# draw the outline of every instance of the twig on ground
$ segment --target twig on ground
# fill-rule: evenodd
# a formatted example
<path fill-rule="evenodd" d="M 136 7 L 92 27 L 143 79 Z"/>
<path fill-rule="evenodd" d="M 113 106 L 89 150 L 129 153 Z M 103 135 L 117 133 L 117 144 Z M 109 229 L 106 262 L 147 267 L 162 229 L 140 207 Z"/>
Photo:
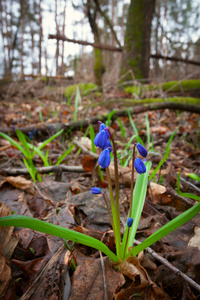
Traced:
<path fill-rule="evenodd" d="M 83 173 L 87 173 L 83 168 L 82 166 L 74 166 L 58 165 L 60 166 L 56 166 L 40 167 L 36 168 L 39 173 L 42 174 L 46 174 L 52 172 L 56 172 L 58 168 L 62 168 L 62 172 L 66 172 Z M 0 174 L 3 175 L 10 175 L 14 176 L 21 175 L 28 175 L 29 173 L 28 169 L 26 168 L 17 169 L 11 168 L 1 168 L 0 170 Z"/>
<path fill-rule="evenodd" d="M 200 292 L 200 285 L 198 284 L 185 274 L 182 272 L 177 268 L 170 263 L 164 258 L 158 254 L 149 247 L 148 247 L 144 250 L 147 252 L 164 265 L 166 266 L 173 272 L 177 275 L 178 275 L 185 280 L 188 284 L 199 292 Z M 137 240 L 134 240 L 134 244 L 138 245 L 142 243 L 141 242 Z"/>

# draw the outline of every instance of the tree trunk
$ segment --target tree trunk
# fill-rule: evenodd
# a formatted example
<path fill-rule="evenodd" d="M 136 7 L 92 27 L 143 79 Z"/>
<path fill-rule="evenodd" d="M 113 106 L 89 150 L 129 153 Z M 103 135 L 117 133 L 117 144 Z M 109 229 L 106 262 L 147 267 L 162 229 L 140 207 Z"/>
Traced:
<path fill-rule="evenodd" d="M 145 78 L 149 78 L 149 68 L 150 48 L 151 26 L 154 11 L 155 7 L 155 0 L 131 0 L 130 4 L 127 18 L 127 22 L 123 55 L 121 70 L 121 74 L 124 75 L 127 71 L 131 70 L 133 72 L 135 79 Z"/>
<path fill-rule="evenodd" d="M 94 51 L 95 60 L 94 67 L 95 83 L 99 86 L 103 85 L 102 84 L 102 76 L 105 71 L 105 67 L 104 66 L 102 57 L 102 53 L 101 49 L 95 48 Z M 100 37 L 97 24 L 96 22 L 96 18 L 97 10 L 95 6 L 92 10 L 92 4 L 90 0 L 87 0 L 87 15 L 92 32 L 94 36 L 94 41 L 95 43 L 99 43 L 100 41 Z"/>

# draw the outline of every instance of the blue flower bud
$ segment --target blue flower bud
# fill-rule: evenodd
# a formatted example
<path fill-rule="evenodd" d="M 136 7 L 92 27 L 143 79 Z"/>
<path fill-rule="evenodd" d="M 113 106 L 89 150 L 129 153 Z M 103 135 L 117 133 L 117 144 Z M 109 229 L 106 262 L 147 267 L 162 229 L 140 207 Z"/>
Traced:
<path fill-rule="evenodd" d="M 109 149 L 104 149 L 101 153 L 98 160 L 99 164 L 102 168 L 107 168 L 109 165 L 111 160 L 110 156 L 110 152 Z"/>
<path fill-rule="evenodd" d="M 95 143 L 96 147 L 104 148 L 106 145 L 108 138 L 106 131 L 103 130 L 99 132 L 96 136 L 94 140 L 94 145 Z"/>
<path fill-rule="evenodd" d="M 34 132 L 30 132 L 29 130 L 28 134 L 31 141 L 35 135 L 37 131 L 36 127 L 33 131 Z"/>
<path fill-rule="evenodd" d="M 91 189 L 91 193 L 94 194 L 101 194 L 102 192 L 100 188 L 96 187 L 92 187 Z"/>
<path fill-rule="evenodd" d="M 134 166 L 137 172 L 137 173 L 142 174 L 146 172 L 146 167 L 142 160 L 140 158 L 136 158 L 135 161 Z"/>
<path fill-rule="evenodd" d="M 112 145 L 110 141 L 108 139 L 107 142 L 104 148 L 105 150 L 107 147 L 110 153 L 112 150 Z"/>
<path fill-rule="evenodd" d="M 139 142 L 136 146 L 139 152 L 142 157 L 146 157 L 148 153 L 144 146 L 142 146 Z"/>
<path fill-rule="evenodd" d="M 132 226 L 133 222 L 133 218 L 129 217 L 127 221 L 127 226 L 130 228 Z"/>
<path fill-rule="evenodd" d="M 110 135 L 108 131 L 109 130 L 105 130 L 107 127 L 104 123 L 101 123 L 99 128 L 99 132 L 100 132 L 104 130 L 106 132 L 107 137 L 108 139 Z"/>

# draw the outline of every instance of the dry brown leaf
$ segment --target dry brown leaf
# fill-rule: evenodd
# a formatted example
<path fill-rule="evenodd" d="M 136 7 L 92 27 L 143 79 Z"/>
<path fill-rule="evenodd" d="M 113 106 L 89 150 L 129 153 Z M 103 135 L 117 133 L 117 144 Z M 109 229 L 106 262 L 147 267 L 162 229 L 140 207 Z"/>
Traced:
<path fill-rule="evenodd" d="M 6 294 L 11 278 L 11 270 L 10 266 L 6 263 L 6 260 L 4 255 L 0 247 L 0 299 L 4 299 L 4 297 Z"/>
<path fill-rule="evenodd" d="M 194 232 L 195 234 L 189 241 L 188 246 L 191 247 L 197 247 L 199 250 L 200 252 L 200 227 L 195 226 L 197 227 L 194 228 Z"/>
<path fill-rule="evenodd" d="M 128 259 L 116 265 L 120 272 L 128 277 L 134 281 L 135 281 L 136 276 L 139 277 L 140 281 L 140 283 L 138 286 L 138 288 L 140 288 L 148 286 L 152 284 L 153 283 L 147 273 L 145 269 L 141 266 L 138 258 L 136 257 L 129 257 Z"/>
<path fill-rule="evenodd" d="M 13 236 L 13 231 L 14 227 L 0 227 L 0 242 L 2 251 L 7 259 L 10 259 L 18 242 L 18 240 L 16 236 Z M 0 217 L 11 215 L 10 209 L 7 207 L 6 207 L 5 203 L 0 203 Z"/>
<path fill-rule="evenodd" d="M 4 178 L 4 182 L 8 182 L 9 183 L 15 187 L 21 190 L 27 190 L 30 194 L 34 194 L 34 187 L 32 181 L 28 180 L 21 176 L 15 176 L 17 177 L 11 176 Z"/>
<path fill-rule="evenodd" d="M 131 185 L 131 170 L 127 167 L 118 166 L 119 182 L 121 184 L 127 187 L 130 187 Z M 109 166 L 109 167 L 111 178 L 114 182 L 115 179 L 115 174 L 114 163 L 111 162 Z"/>
<path fill-rule="evenodd" d="M 160 203 L 165 204 L 171 201 L 171 196 L 167 195 L 166 192 L 167 191 L 166 187 L 163 186 L 156 183 L 150 182 L 150 188 L 148 190 L 149 195 L 153 202 L 154 203 Z"/>
<path fill-rule="evenodd" d="M 87 137 L 81 137 L 79 140 L 80 143 L 85 147 L 90 150 L 91 150 L 92 146 L 92 144 L 91 140 Z"/>
<path fill-rule="evenodd" d="M 74 300 L 72 299 L 80 300 L 84 299 L 91 300 L 100 300 L 104 299 L 104 289 L 105 287 L 103 283 L 103 274 L 100 259 L 87 259 L 82 265 L 77 267 L 75 272 L 73 276 L 72 286 L 70 295 L 69 300 Z M 122 286 L 125 282 L 124 276 L 120 273 L 114 270 L 111 263 L 108 258 L 104 258 L 105 267 L 105 271 L 107 290 L 108 299 L 113 299 L 114 296 L 117 289 Z"/>

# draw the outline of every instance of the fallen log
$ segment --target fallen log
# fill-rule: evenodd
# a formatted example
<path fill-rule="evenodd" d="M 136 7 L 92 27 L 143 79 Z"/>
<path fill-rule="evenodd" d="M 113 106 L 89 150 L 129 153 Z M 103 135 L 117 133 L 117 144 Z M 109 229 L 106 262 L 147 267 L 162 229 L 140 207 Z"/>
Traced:
<path fill-rule="evenodd" d="M 110 112 L 101 115 L 97 115 L 93 117 L 84 119 L 76 122 L 64 123 L 45 124 L 41 124 L 33 125 L 25 127 L 21 127 L 15 128 L 21 130 L 24 134 L 28 134 L 29 131 L 33 131 L 37 127 L 37 132 L 53 134 L 59 130 L 64 129 L 66 133 L 68 130 L 73 131 L 77 130 L 81 128 L 87 128 L 91 124 L 96 125 L 98 121 L 105 122 L 107 119 Z M 129 110 L 132 115 L 142 113 L 149 111 L 166 109 L 175 110 L 185 111 L 193 113 L 200 114 L 200 106 L 193 104 L 174 102 L 170 102 L 156 103 L 146 104 L 148 99 L 140 100 L 141 105 L 139 105 L 133 106 L 134 104 L 134 101 L 139 101 L 130 99 L 128 105 L 134 107 L 130 107 Z M 125 109 L 118 110 L 112 115 L 112 121 L 119 117 L 125 116 L 129 115 L 126 107 Z M 0 128 L 0 132 L 8 133 L 13 136 L 16 133 L 10 128 Z M 200 99 L 194 98 L 199 101 L 197 101 L 200 105 Z M 103 103 L 101 101 L 101 106 Z"/>

